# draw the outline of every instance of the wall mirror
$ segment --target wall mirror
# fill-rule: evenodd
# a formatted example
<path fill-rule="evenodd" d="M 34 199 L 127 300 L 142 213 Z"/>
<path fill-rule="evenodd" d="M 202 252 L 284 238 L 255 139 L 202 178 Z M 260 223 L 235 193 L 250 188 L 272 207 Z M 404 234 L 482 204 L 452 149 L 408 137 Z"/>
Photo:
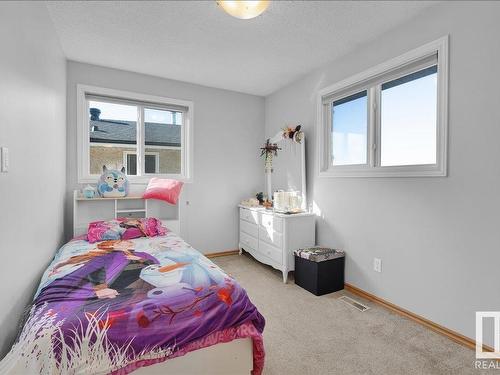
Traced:
<path fill-rule="evenodd" d="M 277 155 L 272 157 L 272 171 L 266 165 L 266 188 L 268 197 L 274 196 L 274 205 L 275 211 L 290 212 L 289 207 L 293 207 L 295 211 L 305 211 L 307 206 L 306 195 L 305 150 L 305 134 L 300 129 L 289 136 L 287 132 L 282 130 L 269 140 L 269 144 L 276 144 L 278 148 Z M 291 192 L 296 192 L 298 199 L 293 198 L 294 202 L 289 201 Z"/>

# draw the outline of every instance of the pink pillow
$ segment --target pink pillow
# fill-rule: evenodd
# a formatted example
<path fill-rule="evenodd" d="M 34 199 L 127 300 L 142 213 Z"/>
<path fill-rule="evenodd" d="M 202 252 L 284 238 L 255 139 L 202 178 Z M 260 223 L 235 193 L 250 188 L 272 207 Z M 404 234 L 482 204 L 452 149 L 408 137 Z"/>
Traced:
<path fill-rule="evenodd" d="M 146 199 L 155 199 L 162 200 L 173 205 L 177 204 L 178 198 L 181 192 L 183 186 L 183 182 L 177 180 L 156 178 L 152 177 L 150 180 L 145 192 L 144 191 L 143 198 Z"/>
<path fill-rule="evenodd" d="M 87 238 L 88 242 L 93 243 L 100 241 L 107 240 L 120 240 L 121 236 L 126 230 L 120 225 L 123 220 L 121 219 L 113 219 L 115 220 L 103 221 L 97 221 L 89 223 L 88 228 L 87 234 Z"/>

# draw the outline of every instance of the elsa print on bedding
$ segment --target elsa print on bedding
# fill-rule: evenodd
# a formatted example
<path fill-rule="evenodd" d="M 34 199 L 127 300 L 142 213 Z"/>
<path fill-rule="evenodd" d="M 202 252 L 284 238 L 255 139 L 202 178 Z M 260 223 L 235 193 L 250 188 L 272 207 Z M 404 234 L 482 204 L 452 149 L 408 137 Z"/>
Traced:
<path fill-rule="evenodd" d="M 23 347 L 29 345 L 32 359 L 39 366 L 55 366 L 60 369 L 68 369 L 68 373 L 108 373 L 148 358 L 150 352 L 162 359 L 193 342 L 224 328 L 235 327 L 248 322 L 261 332 L 264 326 L 264 319 L 250 302 L 246 293 L 235 280 L 173 233 L 169 232 L 163 236 L 138 238 L 131 240 L 109 240 L 92 244 L 81 239 L 71 241 L 60 249 L 44 274 L 33 303 L 33 307 L 17 346 L 0 366 L 33 366 L 25 364 L 26 358 L 14 353 L 24 353 Z M 90 341 L 91 348 L 80 348 L 85 342 L 88 332 L 95 332 L 100 339 L 95 343 L 103 346 L 98 348 Z M 80 354 L 82 350 L 89 353 L 95 350 L 101 354 L 90 357 Z M 47 335 L 40 335 L 40 329 L 47 330 Z M 59 362 L 61 358 L 70 358 L 63 363 Z M 40 342 L 43 336 L 50 342 Z M 49 365 L 39 363 L 43 358 Z M 62 350 L 69 354 L 62 356 Z"/>

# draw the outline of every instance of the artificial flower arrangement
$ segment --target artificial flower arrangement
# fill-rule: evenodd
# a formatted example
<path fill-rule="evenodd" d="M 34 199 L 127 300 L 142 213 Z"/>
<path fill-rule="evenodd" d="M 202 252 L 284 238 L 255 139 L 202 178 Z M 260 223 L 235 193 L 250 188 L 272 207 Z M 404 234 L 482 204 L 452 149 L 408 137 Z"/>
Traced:
<path fill-rule="evenodd" d="M 298 125 L 294 127 L 287 127 L 283 128 L 283 138 L 287 139 L 291 139 L 297 143 L 301 144 L 303 137 L 303 132 L 300 131 L 302 125 Z"/>
<path fill-rule="evenodd" d="M 265 168 L 266 172 L 273 172 L 272 162 L 273 158 L 273 155 L 276 156 L 278 155 L 278 151 L 282 149 L 275 143 L 271 143 L 269 139 L 268 140 L 267 138 L 266 143 L 262 148 L 261 146 L 261 156 L 264 156 L 265 160 Z"/>
<path fill-rule="evenodd" d="M 281 149 L 276 142 L 280 136 L 280 132 L 276 136 L 271 139 L 267 139 L 265 145 L 259 149 L 261 149 L 261 156 L 264 156 L 265 160 L 265 168 L 266 172 L 273 172 L 273 165 L 272 167 L 273 156 L 277 157 L 278 153 Z M 288 126 L 282 129 L 281 135 L 283 139 L 289 139 L 299 144 L 303 141 L 303 132 L 299 129 L 301 129 L 301 124 L 293 127 Z"/>

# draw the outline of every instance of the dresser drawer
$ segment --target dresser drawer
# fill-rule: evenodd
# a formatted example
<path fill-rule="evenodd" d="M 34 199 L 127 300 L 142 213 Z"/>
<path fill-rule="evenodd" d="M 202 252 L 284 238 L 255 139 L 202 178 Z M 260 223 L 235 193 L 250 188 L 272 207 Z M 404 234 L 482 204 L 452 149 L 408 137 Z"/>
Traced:
<path fill-rule="evenodd" d="M 278 248 L 268 244 L 260 240 L 259 245 L 259 252 L 268 257 L 274 261 L 280 264 L 284 263 L 283 262 L 283 255 L 281 249 Z"/>
<path fill-rule="evenodd" d="M 258 248 L 258 242 L 257 238 L 255 238 L 245 233 L 240 231 L 240 246 L 245 249 L 249 248 L 255 250 L 259 249 Z"/>
<path fill-rule="evenodd" d="M 255 224 L 242 220 L 240 220 L 240 231 L 242 231 L 252 236 L 257 238 L 258 236 L 258 226 Z"/>
<path fill-rule="evenodd" d="M 259 239 L 264 241 L 279 248 L 283 247 L 282 246 L 282 234 L 267 227 L 261 226 L 259 228 Z"/>
<path fill-rule="evenodd" d="M 254 224 L 258 224 L 259 223 L 258 216 L 258 212 L 242 208 L 240 208 L 240 219 L 242 219 L 246 221 Z"/>
<path fill-rule="evenodd" d="M 261 219 L 260 224 L 265 227 L 274 230 L 278 232 L 282 232 L 282 219 L 274 216 L 275 215 L 262 213 L 261 215 Z"/>

